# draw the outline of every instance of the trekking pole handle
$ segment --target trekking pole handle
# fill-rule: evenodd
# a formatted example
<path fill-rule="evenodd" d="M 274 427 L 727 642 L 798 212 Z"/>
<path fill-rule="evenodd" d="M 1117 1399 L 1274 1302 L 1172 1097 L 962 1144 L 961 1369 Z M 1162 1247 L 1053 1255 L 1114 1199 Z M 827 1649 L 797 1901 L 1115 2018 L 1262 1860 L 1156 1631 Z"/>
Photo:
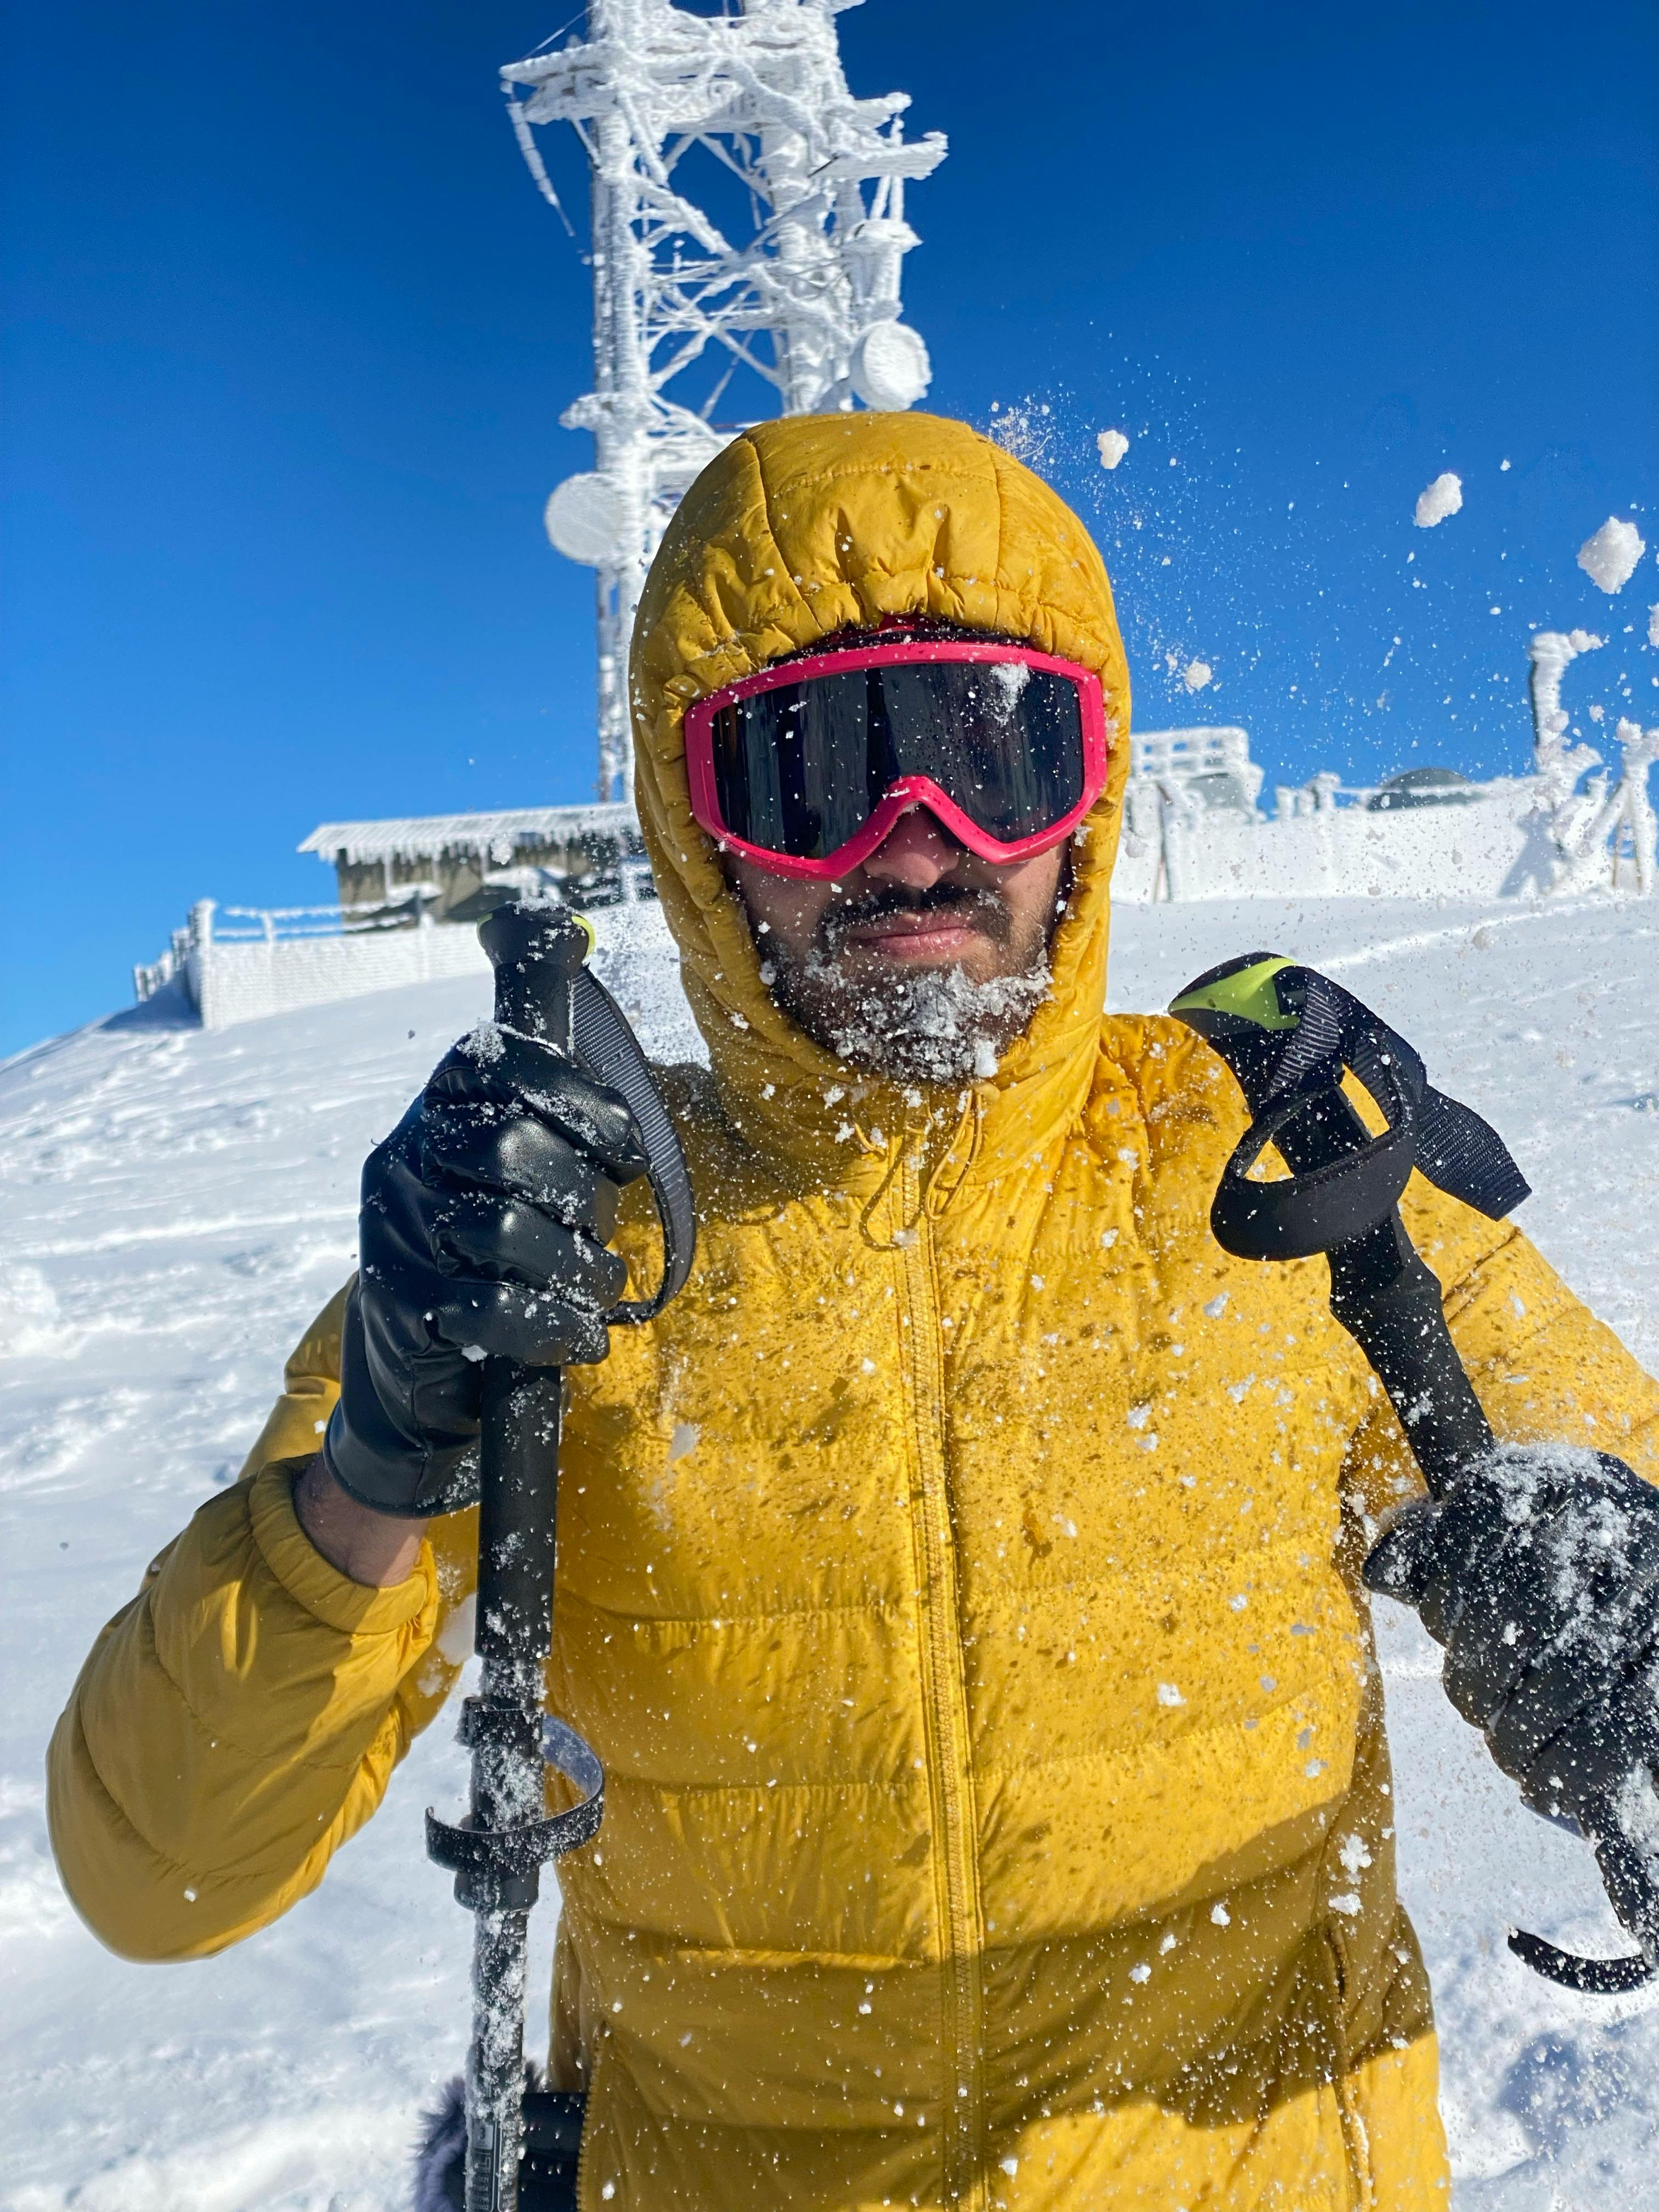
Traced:
<path fill-rule="evenodd" d="M 592 928 L 568 908 L 550 902 L 522 901 L 498 907 L 479 927 L 479 939 L 495 969 L 495 1018 L 498 1025 L 533 1038 L 562 1054 L 570 1051 L 572 986 L 593 945 Z"/>
<path fill-rule="evenodd" d="M 540 1668 L 550 1647 L 550 1601 L 562 1377 L 557 1368 L 525 1368 L 496 1356 L 485 1360 L 482 1379 L 480 1577 L 477 1650 L 493 1680 L 485 1692 L 540 1706 Z M 479 939 L 494 968 L 495 1023 L 565 1056 L 571 1051 L 573 988 L 593 942 L 590 927 L 562 905 L 550 901 L 514 901 L 496 908 L 479 927 Z"/>

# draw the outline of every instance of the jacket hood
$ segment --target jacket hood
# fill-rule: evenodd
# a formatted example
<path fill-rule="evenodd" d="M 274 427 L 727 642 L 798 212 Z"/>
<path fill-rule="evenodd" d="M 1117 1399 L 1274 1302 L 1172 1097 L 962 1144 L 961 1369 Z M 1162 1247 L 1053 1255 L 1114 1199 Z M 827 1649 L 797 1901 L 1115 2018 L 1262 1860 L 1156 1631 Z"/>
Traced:
<path fill-rule="evenodd" d="M 638 811 L 653 872 L 726 1113 L 749 1141 L 823 1171 L 859 1154 L 846 1137 L 903 1125 L 904 1103 L 811 1041 L 771 1000 L 745 914 L 690 805 L 682 726 L 687 703 L 835 634 L 891 616 L 920 615 L 1021 639 L 1098 672 L 1112 755 L 1106 788 L 1073 842 L 1073 889 L 1052 949 L 1052 991 L 992 1077 L 973 1086 L 980 1141 L 1018 1143 L 1042 1091 L 1085 1091 L 1097 1050 L 1105 988 L 1111 877 L 1129 762 L 1128 677 L 1105 568 L 1084 526 L 1048 485 L 1000 447 L 960 422 L 920 414 L 866 413 L 778 418 L 743 433 L 700 474 L 672 519 L 647 579 L 635 630 L 631 666 Z"/>

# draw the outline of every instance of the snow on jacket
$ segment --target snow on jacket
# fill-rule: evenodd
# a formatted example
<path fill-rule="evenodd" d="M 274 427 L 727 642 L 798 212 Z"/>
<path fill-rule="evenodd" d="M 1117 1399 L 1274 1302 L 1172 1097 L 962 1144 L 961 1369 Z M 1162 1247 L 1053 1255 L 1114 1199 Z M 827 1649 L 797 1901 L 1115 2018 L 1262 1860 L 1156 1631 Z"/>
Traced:
<path fill-rule="evenodd" d="M 1322 1262 L 1256 1268 L 1228 1260 L 1207 1232 L 1207 1204 L 1242 1117 L 1221 1064 L 1167 1019 L 1103 1016 L 1112 864 L 1127 760 L 1127 681 L 1105 573 L 1080 524 L 1030 471 L 965 428 L 915 415 L 781 420 L 737 439 L 688 495 L 651 573 L 635 647 L 639 807 L 711 1066 L 671 1080 L 700 1200 L 701 1248 L 691 1285 L 653 1328 L 618 1333 L 608 1364 L 571 1372 L 550 1702 L 596 1745 L 610 1778 L 602 1835 L 563 1866 L 554 2078 L 592 2089 L 580 2189 L 583 2212 L 846 2212 L 846 2208 L 1385 2208 L 1441 2206 L 1447 2189 L 1428 1988 L 1395 1887 L 1393 1822 L 1379 1686 L 1357 1571 L 1367 1518 L 1413 1484 L 1396 1424 L 1328 1310 Z M 1100 671 L 1115 733 L 1112 782 L 1079 841 L 1049 997 L 993 1079 L 943 1100 L 854 1079 L 774 1008 L 748 929 L 689 810 L 680 734 L 684 701 L 851 623 L 922 611 L 1031 641 Z M 140 1958 L 200 1956 L 267 1923 L 305 1893 L 378 1803 L 394 1762 L 441 1705 L 464 1649 L 475 1516 L 441 1522 L 405 1585 L 372 1591 L 333 1572 L 296 1526 L 289 1489 L 336 1389 L 338 1302 L 304 1341 L 241 1484 L 206 1504 L 94 1646 L 52 1748 L 52 1832 L 67 1887 L 105 1941 Z M 1659 1472 L 1659 1392 L 1527 1243 L 1414 1182 L 1406 1206 L 1492 1419 L 1504 1437 L 1589 1436 Z M 654 1235 L 636 1206 L 623 1237 L 644 1277 Z"/>

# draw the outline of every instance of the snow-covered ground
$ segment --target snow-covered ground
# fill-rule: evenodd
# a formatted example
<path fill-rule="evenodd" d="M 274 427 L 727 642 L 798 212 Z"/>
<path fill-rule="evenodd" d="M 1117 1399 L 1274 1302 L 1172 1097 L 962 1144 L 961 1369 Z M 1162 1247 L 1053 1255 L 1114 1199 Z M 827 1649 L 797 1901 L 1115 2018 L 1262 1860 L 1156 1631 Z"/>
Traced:
<path fill-rule="evenodd" d="M 352 1262 L 357 1166 L 447 1042 L 484 1009 L 483 980 L 433 984 L 204 1035 L 155 1006 L 40 1047 L 0 1068 L 0 1481 L 7 1507 L 0 1643 L 0 1916 L 9 1993 L 0 2024 L 0 2205 L 20 2212 L 401 2212 L 415 2114 L 461 2056 L 469 1923 L 421 1851 L 421 1808 L 459 1796 L 463 1770 L 445 1729 L 429 1732 L 395 1780 L 382 1814 L 337 1860 L 319 1894 L 229 1955 L 187 1967 L 133 1967 L 104 1954 L 61 1897 L 46 1848 L 41 1750 L 88 1640 L 198 1499 L 233 1477 L 274 1391 L 283 1352 Z M 1498 1123 L 1539 1191 L 1521 1218 L 1553 1260 L 1650 1367 L 1659 1366 L 1659 905 L 1484 908 L 1332 901 L 1128 908 L 1115 928 L 1115 1003 L 1155 1008 L 1201 967 L 1256 945 L 1292 952 L 1337 974 L 1417 1042 L 1437 1080 Z M 1510 1919 L 1587 1948 L 1616 1944 L 1584 1848 L 1525 1814 L 1440 1695 L 1435 1653 L 1406 1615 L 1382 1607 L 1407 1888 L 1435 1978 L 1461 2212 L 1630 2212 L 1652 2203 L 1659 2130 L 1659 2000 L 1577 2001 L 1526 1974 L 1503 1948 Z M 609 977 L 655 1049 L 679 1057 L 695 1047 L 658 913 L 610 915 Z M 534 1941 L 544 1960 L 553 1916 L 544 1910 Z"/>

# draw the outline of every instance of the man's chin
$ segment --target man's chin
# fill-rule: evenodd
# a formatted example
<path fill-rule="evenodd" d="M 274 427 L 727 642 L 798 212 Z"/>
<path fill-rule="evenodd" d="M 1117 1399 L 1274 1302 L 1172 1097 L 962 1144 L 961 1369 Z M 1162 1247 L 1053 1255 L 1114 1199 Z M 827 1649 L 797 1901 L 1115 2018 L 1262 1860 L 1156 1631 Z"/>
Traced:
<path fill-rule="evenodd" d="M 1001 1052 L 1025 1026 L 1048 988 L 1048 969 L 1041 960 L 1026 970 L 1008 973 L 1006 950 L 974 931 L 964 957 L 946 958 L 889 957 L 848 942 L 833 956 L 778 981 L 779 1001 L 810 1036 L 854 1068 L 909 1085 L 955 1086 L 994 1074 Z"/>

